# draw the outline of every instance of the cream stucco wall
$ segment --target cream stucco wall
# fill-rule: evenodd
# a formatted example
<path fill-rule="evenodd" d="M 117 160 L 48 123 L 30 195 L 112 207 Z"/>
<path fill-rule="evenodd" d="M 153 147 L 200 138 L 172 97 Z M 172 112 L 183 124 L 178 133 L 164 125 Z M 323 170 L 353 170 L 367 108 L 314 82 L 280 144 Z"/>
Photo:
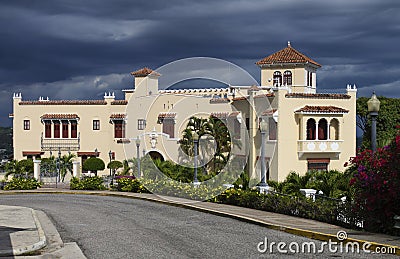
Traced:
<path fill-rule="evenodd" d="M 307 171 L 308 159 L 329 159 L 329 169 L 344 170 L 343 165 L 355 152 L 356 128 L 356 89 L 348 88 L 347 95 L 330 95 L 326 97 L 318 95 L 300 96 L 286 96 L 290 93 L 316 93 L 316 67 L 309 65 L 286 65 L 266 67 L 261 68 L 261 88 L 247 86 L 235 89 L 233 98 L 231 89 L 158 90 L 158 75 L 134 78 L 134 88 L 124 90 L 126 103 L 122 101 L 112 104 L 114 96 L 106 94 L 104 98 L 105 104 L 89 104 L 72 105 L 67 102 L 63 104 L 52 104 L 45 101 L 22 105 L 22 97 L 16 95 L 13 100 L 14 157 L 19 160 L 23 158 L 22 151 L 42 151 L 40 142 L 44 126 L 40 118 L 43 114 L 75 114 L 79 117 L 78 130 L 80 137 L 80 145 L 79 152 L 93 152 L 97 149 L 102 160 L 108 163 L 109 159 L 108 154 L 110 150 L 116 154 L 115 159 L 120 161 L 137 156 L 135 139 L 140 138 L 140 154 L 155 151 L 161 154 L 164 158 L 179 163 L 182 158 L 178 142 L 182 132 L 191 116 L 208 117 L 213 113 L 223 112 L 228 114 L 239 111 L 238 119 L 241 124 L 241 139 L 243 143 L 241 150 L 234 150 L 235 154 L 244 156 L 249 155 L 248 168 L 251 178 L 260 179 L 261 134 L 259 130 L 259 118 L 273 117 L 277 122 L 277 140 L 269 140 L 267 135 L 265 158 L 269 168 L 269 179 L 283 181 L 291 170 L 303 174 Z M 323 142 L 329 147 L 334 141 L 338 145 L 338 149 L 310 150 L 305 148 L 306 124 L 308 118 L 326 118 L 329 122 L 333 117 L 339 120 L 339 140 L 325 141 L 314 140 L 314 144 L 319 145 Z M 299 114 L 294 112 L 306 106 L 333 106 L 347 110 L 347 113 L 333 113 Z M 292 73 L 293 86 L 288 88 L 284 87 L 272 87 L 274 70 L 283 73 L 289 69 Z M 114 126 L 109 119 L 114 114 L 125 115 L 125 136 L 124 141 L 114 138 Z M 169 114 L 175 118 L 174 138 L 162 132 L 162 125 L 158 120 L 159 114 Z M 313 73 L 313 87 L 305 86 L 307 79 L 307 70 Z M 93 130 L 92 121 L 100 119 L 100 130 Z M 145 129 L 138 129 L 138 119 L 146 119 Z M 30 130 L 23 130 L 23 119 L 30 120 Z M 45 151 L 43 157 L 49 156 L 49 151 Z M 107 169 L 98 173 L 108 174 Z M 246 131 L 246 119 L 250 123 Z M 62 154 L 69 152 L 63 148 Z M 53 156 L 59 151 L 54 149 Z"/>
<path fill-rule="evenodd" d="M 14 98 L 13 131 L 14 158 L 18 160 L 24 159 L 23 152 L 42 151 L 45 153 L 41 157 L 49 157 L 50 151 L 44 151 L 41 149 L 41 137 L 44 136 L 44 125 L 41 120 L 41 116 L 45 114 L 75 114 L 79 117 L 78 124 L 78 132 L 80 139 L 80 146 L 79 150 L 71 150 L 70 152 L 74 154 L 78 152 L 94 152 L 96 148 L 99 153 L 99 157 L 107 164 L 109 161 L 109 151 L 115 152 L 115 159 L 123 161 L 125 158 L 123 150 L 123 145 L 117 142 L 118 139 L 114 139 L 114 125 L 110 123 L 110 116 L 113 114 L 125 114 L 125 105 L 110 105 L 114 98 L 110 97 L 105 97 L 106 104 L 84 105 L 66 105 L 46 104 L 46 101 L 38 102 L 31 104 L 21 105 L 22 98 Z M 23 130 L 23 120 L 30 120 L 30 130 Z M 100 120 L 100 130 L 93 130 L 93 120 Z M 58 149 L 56 146 L 52 151 L 53 156 L 57 156 Z M 66 148 L 61 148 L 61 154 L 63 155 L 69 152 Z M 57 139 L 51 138 L 56 141 L 64 141 L 60 133 L 61 138 Z M 79 157 L 75 158 L 80 161 Z M 103 173 L 107 173 L 106 169 Z"/>

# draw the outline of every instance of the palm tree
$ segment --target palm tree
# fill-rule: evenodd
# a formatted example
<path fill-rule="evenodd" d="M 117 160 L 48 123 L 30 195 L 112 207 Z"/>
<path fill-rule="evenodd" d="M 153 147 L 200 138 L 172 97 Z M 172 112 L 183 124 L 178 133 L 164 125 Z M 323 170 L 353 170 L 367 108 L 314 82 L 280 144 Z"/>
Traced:
<path fill-rule="evenodd" d="M 123 160 L 122 164 L 122 168 L 123 168 L 121 172 L 120 171 L 120 175 L 130 175 L 131 169 L 132 171 L 131 164 L 135 163 L 134 162 L 134 159 L 126 159 L 124 160 Z"/>
<path fill-rule="evenodd" d="M 287 194 L 300 196 L 300 189 L 305 188 L 306 188 L 312 176 L 311 174 L 307 172 L 304 176 L 301 176 L 297 173 L 293 171 L 289 173 L 289 174 L 283 183 L 282 191 Z"/>
<path fill-rule="evenodd" d="M 60 159 L 60 176 L 62 180 L 63 183 L 65 178 L 65 177 L 68 172 L 70 172 L 72 176 L 73 170 L 73 166 L 72 159 L 76 157 L 75 154 L 69 153 L 70 154 L 63 155 Z"/>
<path fill-rule="evenodd" d="M 17 168 L 18 161 L 14 159 L 10 161 L 5 165 L 5 172 L 6 170 L 5 177 L 7 180 L 8 178 L 8 176 L 11 175 L 15 174 L 19 174 L 18 167 Z"/>
<path fill-rule="evenodd" d="M 118 169 L 123 167 L 124 166 L 123 163 L 117 160 L 113 160 L 115 161 L 110 161 L 112 162 L 108 163 L 107 168 L 112 170 L 113 174 L 114 177 L 116 170 L 118 170 Z"/>

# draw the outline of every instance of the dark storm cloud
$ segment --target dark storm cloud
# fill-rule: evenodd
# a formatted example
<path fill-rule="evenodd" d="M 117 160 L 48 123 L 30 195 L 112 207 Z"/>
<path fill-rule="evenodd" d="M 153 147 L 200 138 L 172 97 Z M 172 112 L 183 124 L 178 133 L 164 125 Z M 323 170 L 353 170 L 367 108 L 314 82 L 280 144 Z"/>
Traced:
<path fill-rule="evenodd" d="M 147 1 L 118 0 L 114 1 L 88 0 L 84 1 L 70 0 L 14 0 L 2 2 L 0 7 L 0 89 L 2 93 L 1 125 L 11 124 L 5 116 L 12 111 L 11 100 L 12 92 L 22 92 L 25 100 L 49 95 L 50 99 L 86 99 L 101 98 L 105 91 L 116 91 L 131 87 L 132 81 L 129 72 L 144 66 L 156 68 L 177 59 L 198 56 L 206 56 L 224 59 L 243 67 L 258 80 L 259 70 L 254 62 L 286 46 L 289 39 L 295 48 L 311 57 L 323 65 L 318 77 L 318 86 L 321 91 L 343 91 L 347 83 L 358 84 L 360 95 L 369 95 L 374 88 L 380 94 L 399 97 L 400 47 L 400 3 L 396 0 L 352 0 L 320 1 L 316 0 L 246 1 L 242 0 L 170 1 L 161 0 Z"/>

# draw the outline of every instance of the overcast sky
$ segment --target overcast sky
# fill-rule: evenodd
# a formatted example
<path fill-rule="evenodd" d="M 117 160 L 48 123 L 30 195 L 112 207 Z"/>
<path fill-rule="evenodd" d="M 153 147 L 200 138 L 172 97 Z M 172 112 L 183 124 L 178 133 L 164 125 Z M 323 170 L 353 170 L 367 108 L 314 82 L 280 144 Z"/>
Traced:
<path fill-rule="evenodd" d="M 154 0 L 139 1 L 135 0 L 5 0 L 0 2 L 0 120 L 0 126 L 10 126 L 12 121 L 7 115 L 12 112 L 12 92 L 21 92 L 24 100 L 37 99 L 41 96 L 47 96 L 51 99 L 101 99 L 105 91 L 116 91 L 117 97 L 123 98 L 119 90 L 132 87 L 132 78 L 128 73 L 144 66 L 156 68 L 179 59 L 193 57 L 212 57 L 229 61 L 247 70 L 255 79 L 259 80 L 259 68 L 253 63 L 285 47 L 290 40 L 293 47 L 323 65 L 318 74 L 318 90 L 325 92 L 343 90 L 349 82 L 358 86 L 358 96 L 370 96 L 374 89 L 380 95 L 400 98 L 400 1 L 396 0 L 247 0 L 204 0 L 200 1 Z"/>

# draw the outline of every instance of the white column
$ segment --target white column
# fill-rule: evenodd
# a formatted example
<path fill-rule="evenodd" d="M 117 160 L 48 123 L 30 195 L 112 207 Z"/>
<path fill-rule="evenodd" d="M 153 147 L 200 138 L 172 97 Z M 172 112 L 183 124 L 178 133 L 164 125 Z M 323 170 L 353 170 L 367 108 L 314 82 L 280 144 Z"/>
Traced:
<path fill-rule="evenodd" d="M 316 78 L 316 73 L 314 73 L 316 72 L 312 73 L 312 88 L 316 88 L 317 83 Z"/>
<path fill-rule="evenodd" d="M 80 172 L 79 168 L 80 162 L 78 161 L 73 161 L 73 177 L 75 177 L 79 178 L 80 176 Z"/>
<path fill-rule="evenodd" d="M 33 160 L 34 166 L 34 178 L 39 181 L 40 181 L 40 166 L 41 160 Z"/>
<path fill-rule="evenodd" d="M 327 120 L 326 119 L 327 123 L 327 140 L 330 140 L 330 122 Z"/>

